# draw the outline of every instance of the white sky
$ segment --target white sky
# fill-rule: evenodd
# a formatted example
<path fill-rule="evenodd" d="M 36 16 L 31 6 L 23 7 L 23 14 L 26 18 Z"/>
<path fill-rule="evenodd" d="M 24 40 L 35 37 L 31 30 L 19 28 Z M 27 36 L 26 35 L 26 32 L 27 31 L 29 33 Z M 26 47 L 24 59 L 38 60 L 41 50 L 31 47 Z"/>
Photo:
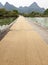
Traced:
<path fill-rule="evenodd" d="M 45 9 L 48 8 L 48 0 L 0 0 L 1 3 L 4 4 L 6 3 L 4 2 L 9 2 L 11 4 L 15 5 L 16 7 L 23 6 L 28 6 L 34 2 L 37 2 L 40 7 L 44 7 Z"/>

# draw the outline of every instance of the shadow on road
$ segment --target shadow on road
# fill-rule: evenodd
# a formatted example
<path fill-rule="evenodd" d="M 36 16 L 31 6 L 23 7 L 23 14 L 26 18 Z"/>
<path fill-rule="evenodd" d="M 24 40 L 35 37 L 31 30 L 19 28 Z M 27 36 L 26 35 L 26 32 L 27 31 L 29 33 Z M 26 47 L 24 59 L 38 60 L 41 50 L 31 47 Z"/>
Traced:
<path fill-rule="evenodd" d="M 0 42 L 4 37 L 9 31 L 9 29 L 1 33 L 0 34 Z"/>

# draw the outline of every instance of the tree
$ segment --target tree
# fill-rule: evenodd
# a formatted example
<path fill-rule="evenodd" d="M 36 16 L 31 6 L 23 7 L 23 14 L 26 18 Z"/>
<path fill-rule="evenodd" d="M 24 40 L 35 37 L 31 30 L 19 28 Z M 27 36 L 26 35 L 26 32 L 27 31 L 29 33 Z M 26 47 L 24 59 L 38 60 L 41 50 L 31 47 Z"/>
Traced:
<path fill-rule="evenodd" d="M 18 14 L 19 13 L 18 10 L 14 10 L 12 11 Z"/>
<path fill-rule="evenodd" d="M 4 15 L 6 12 L 7 11 L 3 8 L 1 8 L 0 11 L 0 16 L 4 16 Z"/>
<path fill-rule="evenodd" d="M 34 17 L 36 13 L 34 11 L 30 13 L 29 16 Z"/>
<path fill-rule="evenodd" d="M 48 9 L 46 9 L 43 14 L 48 16 Z"/>
<path fill-rule="evenodd" d="M 8 11 L 3 8 L 1 9 L 0 10 L 0 18 L 5 17 L 18 17 L 19 14 L 17 10 Z"/>

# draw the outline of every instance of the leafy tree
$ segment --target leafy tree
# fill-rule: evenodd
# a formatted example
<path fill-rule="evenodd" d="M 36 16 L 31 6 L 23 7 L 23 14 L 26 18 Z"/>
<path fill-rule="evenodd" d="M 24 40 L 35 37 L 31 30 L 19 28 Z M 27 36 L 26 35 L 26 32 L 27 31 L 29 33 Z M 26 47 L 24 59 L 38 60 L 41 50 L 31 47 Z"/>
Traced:
<path fill-rule="evenodd" d="M 17 15 L 19 13 L 18 10 L 13 10 L 13 13 L 14 11 Z"/>
<path fill-rule="evenodd" d="M 43 14 L 48 16 L 48 9 L 46 9 Z"/>
<path fill-rule="evenodd" d="M 0 16 L 3 16 L 6 12 L 7 11 L 3 8 L 1 9 L 0 10 Z"/>
<path fill-rule="evenodd" d="M 0 10 L 0 18 L 3 17 L 18 17 L 19 14 L 17 10 L 8 11 L 3 8 L 1 9 Z"/>
<path fill-rule="evenodd" d="M 36 13 L 34 11 L 30 13 L 29 16 L 34 17 Z"/>
<path fill-rule="evenodd" d="M 11 12 L 10 11 L 8 15 L 11 17 L 18 17 L 18 14 L 16 12 L 12 11 Z"/>

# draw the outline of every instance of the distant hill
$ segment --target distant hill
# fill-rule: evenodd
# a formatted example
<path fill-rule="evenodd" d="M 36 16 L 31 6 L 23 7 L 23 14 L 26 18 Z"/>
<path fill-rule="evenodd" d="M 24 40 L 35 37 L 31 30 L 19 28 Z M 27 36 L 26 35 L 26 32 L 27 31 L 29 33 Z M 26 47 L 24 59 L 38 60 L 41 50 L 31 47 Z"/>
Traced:
<path fill-rule="evenodd" d="M 35 2 L 28 7 L 19 7 L 19 12 L 24 13 L 29 13 L 33 11 L 38 12 L 44 12 L 45 9 L 38 6 L 39 5 Z"/>
<path fill-rule="evenodd" d="M 0 4 L 0 8 L 3 8 L 3 6 L 1 2 Z"/>
<path fill-rule="evenodd" d="M 15 10 L 17 8 L 15 6 L 10 4 L 7 2 L 6 3 L 4 6 L 5 9 L 8 10 Z"/>
<path fill-rule="evenodd" d="M 26 7 L 20 7 L 18 8 L 13 5 L 9 4 L 7 1 L 4 6 L 0 3 L 0 8 L 4 8 L 3 7 L 7 10 L 15 10 L 15 9 L 19 11 L 21 13 L 29 13 L 33 11 L 38 12 L 44 12 L 45 9 L 38 6 L 38 4 L 36 2 L 32 3 L 29 7 L 25 6 Z"/>

